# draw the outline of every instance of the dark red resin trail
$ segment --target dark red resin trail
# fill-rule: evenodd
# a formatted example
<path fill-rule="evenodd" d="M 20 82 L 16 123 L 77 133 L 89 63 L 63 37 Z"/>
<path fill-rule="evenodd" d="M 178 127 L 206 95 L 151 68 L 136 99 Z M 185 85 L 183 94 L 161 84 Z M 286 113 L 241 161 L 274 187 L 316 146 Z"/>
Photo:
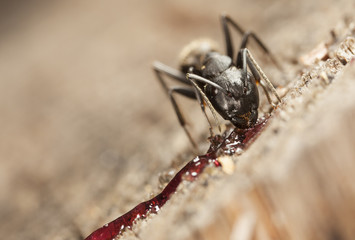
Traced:
<path fill-rule="evenodd" d="M 185 165 L 175 176 L 162 191 L 162 192 L 153 198 L 145 202 L 139 204 L 131 210 L 118 218 L 98 229 L 87 237 L 85 240 L 111 240 L 120 235 L 127 229 L 131 229 L 133 225 L 137 220 L 146 218 L 148 214 L 152 213 L 156 214 L 160 209 L 176 191 L 178 186 L 183 180 L 192 181 L 197 178 L 206 166 L 210 165 L 218 167 L 221 166 L 216 157 L 223 155 L 232 155 L 246 148 L 255 138 L 258 133 L 262 130 L 268 120 L 264 118 L 258 120 L 257 124 L 252 128 L 243 130 L 239 129 L 235 129 L 227 136 L 223 136 L 217 135 L 211 139 L 211 146 L 205 155 L 196 157 Z"/>

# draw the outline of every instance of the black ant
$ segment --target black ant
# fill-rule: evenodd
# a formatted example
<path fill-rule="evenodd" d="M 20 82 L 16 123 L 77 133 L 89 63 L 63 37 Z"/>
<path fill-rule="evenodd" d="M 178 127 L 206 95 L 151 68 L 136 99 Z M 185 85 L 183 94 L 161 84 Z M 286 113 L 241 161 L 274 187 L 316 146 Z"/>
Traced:
<path fill-rule="evenodd" d="M 252 32 L 246 32 L 234 21 L 228 15 L 222 15 L 221 19 L 226 45 L 226 55 L 218 53 L 216 45 L 210 40 L 202 39 L 192 42 L 183 49 L 180 59 L 180 70 L 174 69 L 159 62 L 154 62 L 154 70 L 160 83 L 168 94 L 180 123 L 194 147 L 197 147 L 186 127 L 186 122 L 178 106 L 173 94 L 177 93 L 186 97 L 197 100 L 210 125 L 211 135 L 212 133 L 212 126 L 205 111 L 205 104 L 207 104 L 217 122 L 215 110 L 226 120 L 229 120 L 235 127 L 243 129 L 249 128 L 255 125 L 258 117 L 259 97 L 258 89 L 256 83 L 260 84 L 263 89 L 270 104 L 275 107 L 268 92 L 270 90 L 280 103 L 281 100 L 272 84 L 268 79 L 256 62 L 246 47 L 249 39 L 253 38 L 261 48 L 270 58 L 277 67 L 278 65 L 274 58 L 266 47 L 256 35 Z M 243 36 L 240 48 L 234 63 L 234 51 L 229 26 L 230 25 Z M 190 86 L 168 87 L 161 74 L 165 74 L 173 79 Z M 249 66 L 250 72 L 246 71 Z"/>

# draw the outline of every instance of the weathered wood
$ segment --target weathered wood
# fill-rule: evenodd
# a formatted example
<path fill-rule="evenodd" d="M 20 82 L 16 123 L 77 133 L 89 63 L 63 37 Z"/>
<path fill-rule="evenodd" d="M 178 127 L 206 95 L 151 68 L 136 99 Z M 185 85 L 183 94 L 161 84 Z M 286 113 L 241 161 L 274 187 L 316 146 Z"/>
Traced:
<path fill-rule="evenodd" d="M 200 185 L 190 187 L 183 193 L 173 199 L 170 205 L 166 206 L 158 217 L 154 217 L 146 227 L 135 232 L 142 239 L 314 239 L 353 239 L 355 235 L 355 188 L 353 183 L 355 168 L 355 149 L 353 145 L 355 138 L 355 86 L 354 82 L 355 72 L 353 61 L 355 54 L 355 38 L 349 37 L 339 44 L 330 55 L 335 57 L 316 64 L 299 79 L 285 96 L 283 105 L 275 111 L 272 121 L 256 142 L 236 161 L 237 170 L 231 177 L 212 177 L 199 181 Z M 345 57 L 347 64 L 344 68 L 340 60 Z"/>
<path fill-rule="evenodd" d="M 0 236 L 6 239 L 79 239 L 160 191 L 158 179 L 164 184 L 171 175 L 164 172 L 175 171 L 193 157 L 186 138 L 177 123 L 169 104 L 151 72 L 150 63 L 155 59 L 172 65 L 180 47 L 194 38 L 206 36 L 222 41 L 218 17 L 225 10 L 247 29 L 255 30 L 281 61 L 286 74 L 277 72 L 253 49 L 270 79 L 279 85 L 280 94 L 285 94 L 284 104 L 275 111 L 269 126 L 249 149 L 236 160 L 234 174 L 229 175 L 220 169 L 209 168 L 196 182 L 184 184 L 158 214 L 140 222 L 123 236 L 128 239 L 354 239 L 354 187 L 352 183 L 354 151 L 352 146 L 354 142 L 354 62 L 344 67 L 337 59 L 350 60 L 341 56 L 347 48 L 338 50 L 346 35 L 354 34 L 354 25 L 346 13 L 352 14 L 353 4 L 347 0 L 304 1 L 292 3 L 284 1 L 231 2 L 225 1 L 209 5 L 204 1 L 182 1 L 166 4 L 156 1 L 138 3 L 146 11 L 138 11 L 136 2 L 132 1 L 123 6 L 117 1 L 107 3 L 92 1 L 83 1 L 74 6 L 71 1 L 35 4 L 28 3 L 35 8 L 8 8 L 8 14 L 1 14 L 0 77 L 1 118 L 0 155 L 1 159 L 0 178 Z M 199 109 L 187 106 L 185 110 L 197 137 L 202 132 L 201 145 L 208 133 Z M 260 108 L 267 112 L 270 106 L 266 103 Z M 338 39 L 331 40 L 331 30 Z M 319 58 L 331 60 L 317 62 Z"/>

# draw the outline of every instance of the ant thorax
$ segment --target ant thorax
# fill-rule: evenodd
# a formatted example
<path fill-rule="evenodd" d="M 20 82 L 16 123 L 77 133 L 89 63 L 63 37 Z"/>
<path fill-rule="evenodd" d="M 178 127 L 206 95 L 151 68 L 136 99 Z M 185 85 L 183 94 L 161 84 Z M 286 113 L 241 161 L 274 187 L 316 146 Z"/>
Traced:
<path fill-rule="evenodd" d="M 221 74 L 221 73 L 225 71 L 232 66 L 233 63 L 231 58 L 225 55 L 220 54 L 217 52 L 210 52 L 208 53 L 207 53 L 204 60 L 203 59 L 203 64 L 201 68 L 201 75 L 206 78 L 209 79 L 214 78 Z"/>
<path fill-rule="evenodd" d="M 200 71 L 202 67 L 206 57 L 208 53 L 213 52 L 218 52 L 218 44 L 212 40 L 205 38 L 200 38 L 202 39 L 198 39 L 191 42 L 183 48 L 179 56 L 179 65 L 182 72 L 187 73 L 192 66 L 193 72 L 197 73 L 194 71 Z"/>

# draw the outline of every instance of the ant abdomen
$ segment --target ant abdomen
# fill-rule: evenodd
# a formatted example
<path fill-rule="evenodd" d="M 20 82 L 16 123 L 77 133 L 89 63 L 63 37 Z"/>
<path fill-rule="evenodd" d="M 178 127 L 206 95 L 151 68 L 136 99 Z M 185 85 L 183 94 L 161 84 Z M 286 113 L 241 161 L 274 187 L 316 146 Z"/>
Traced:
<path fill-rule="evenodd" d="M 200 71 L 207 54 L 213 52 L 217 52 L 218 50 L 218 44 L 212 40 L 211 40 L 207 38 L 202 38 L 193 41 L 186 45 L 182 50 L 179 56 L 179 62 L 180 70 L 185 73 L 187 73 L 192 66 L 192 68 L 194 73 L 197 73 L 194 71 Z"/>

